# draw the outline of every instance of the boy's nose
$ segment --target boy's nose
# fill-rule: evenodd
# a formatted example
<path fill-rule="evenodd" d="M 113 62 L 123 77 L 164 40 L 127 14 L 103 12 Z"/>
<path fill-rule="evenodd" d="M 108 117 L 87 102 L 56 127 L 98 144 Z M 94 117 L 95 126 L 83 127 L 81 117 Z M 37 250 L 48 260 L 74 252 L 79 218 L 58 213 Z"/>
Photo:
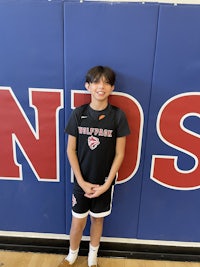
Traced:
<path fill-rule="evenodd" d="M 103 88 L 103 82 L 99 82 L 98 85 L 99 88 Z"/>
<path fill-rule="evenodd" d="M 100 88 L 104 86 L 104 82 L 103 81 L 99 81 L 98 85 L 99 85 Z"/>

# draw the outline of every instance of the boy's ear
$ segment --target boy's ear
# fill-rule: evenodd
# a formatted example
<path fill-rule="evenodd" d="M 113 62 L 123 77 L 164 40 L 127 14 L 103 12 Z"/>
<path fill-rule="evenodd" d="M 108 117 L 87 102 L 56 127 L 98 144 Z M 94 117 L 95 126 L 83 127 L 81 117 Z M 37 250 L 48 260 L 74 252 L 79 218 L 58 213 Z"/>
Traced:
<path fill-rule="evenodd" d="M 89 91 L 89 83 L 87 81 L 85 84 L 85 88 Z"/>

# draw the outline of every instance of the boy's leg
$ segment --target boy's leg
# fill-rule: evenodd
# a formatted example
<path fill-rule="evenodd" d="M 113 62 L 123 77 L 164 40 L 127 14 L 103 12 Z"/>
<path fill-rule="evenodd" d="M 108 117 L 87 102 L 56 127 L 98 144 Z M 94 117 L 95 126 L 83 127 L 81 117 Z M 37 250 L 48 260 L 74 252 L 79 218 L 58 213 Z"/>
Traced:
<path fill-rule="evenodd" d="M 114 187 L 115 186 L 111 186 L 108 190 L 97 198 L 92 199 L 91 207 L 90 211 L 91 219 L 90 242 L 90 249 L 88 257 L 88 265 L 89 267 L 93 266 L 97 266 L 97 255 L 100 243 L 100 240 L 102 235 L 103 227 L 104 217 L 108 216 L 111 212 L 112 207 L 112 203 Z"/>
<path fill-rule="evenodd" d="M 83 231 L 85 227 L 87 221 L 87 217 L 81 218 L 77 218 L 73 216 L 72 219 L 71 227 L 70 232 L 70 248 L 73 250 L 75 250 L 79 248 L 80 243 L 82 236 Z"/>
<path fill-rule="evenodd" d="M 100 240 L 102 235 L 104 218 L 103 217 L 99 218 L 96 218 L 91 216 L 91 221 L 90 238 L 90 244 L 88 258 L 88 265 L 89 267 L 93 266 L 97 266 L 97 255 L 100 243 Z"/>
<path fill-rule="evenodd" d="M 81 218 L 77 218 L 73 216 L 72 219 L 72 221 L 70 233 L 70 245 L 69 252 L 65 259 L 71 266 L 76 260 L 78 255 L 78 253 L 83 231 L 85 227 L 87 219 L 87 217 Z"/>
<path fill-rule="evenodd" d="M 90 241 L 91 245 L 95 247 L 99 246 L 101 237 L 102 235 L 103 227 L 104 217 L 98 218 L 92 217 L 91 215 L 91 220 L 90 237 Z"/>

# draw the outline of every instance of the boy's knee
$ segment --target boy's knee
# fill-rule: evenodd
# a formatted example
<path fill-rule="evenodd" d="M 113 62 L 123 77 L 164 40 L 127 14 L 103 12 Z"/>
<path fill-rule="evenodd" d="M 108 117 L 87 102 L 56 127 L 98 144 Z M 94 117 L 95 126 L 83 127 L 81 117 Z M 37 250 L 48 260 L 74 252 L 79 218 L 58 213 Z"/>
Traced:
<path fill-rule="evenodd" d="M 81 219 L 73 218 L 72 223 L 71 229 L 77 231 L 83 231 L 83 228 L 84 230 L 86 224 L 86 220 L 85 218 Z"/>
<path fill-rule="evenodd" d="M 91 217 L 91 223 L 96 224 L 102 224 L 104 220 L 104 219 L 102 216 L 101 218 Z"/>

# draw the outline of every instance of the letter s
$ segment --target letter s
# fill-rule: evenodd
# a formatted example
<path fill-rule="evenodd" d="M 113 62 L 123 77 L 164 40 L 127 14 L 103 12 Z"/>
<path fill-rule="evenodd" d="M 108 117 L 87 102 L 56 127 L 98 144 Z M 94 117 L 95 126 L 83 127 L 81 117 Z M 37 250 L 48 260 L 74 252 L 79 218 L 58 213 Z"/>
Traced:
<path fill-rule="evenodd" d="M 200 136 L 199 134 L 188 129 L 184 126 L 184 122 L 186 118 L 193 116 L 200 118 L 200 93 L 196 92 L 190 92 L 188 93 L 180 94 L 170 99 L 164 104 L 159 113 L 157 121 L 157 131 L 159 136 L 163 141 L 163 142 L 176 149 L 188 155 L 194 159 L 194 165 L 191 169 L 187 170 L 182 170 L 177 166 L 178 158 L 179 157 L 175 156 L 153 155 L 152 160 L 151 177 L 154 181 L 167 187 L 182 190 L 187 190 L 196 189 L 200 187 L 200 168 L 199 164 L 200 154 Z"/>

